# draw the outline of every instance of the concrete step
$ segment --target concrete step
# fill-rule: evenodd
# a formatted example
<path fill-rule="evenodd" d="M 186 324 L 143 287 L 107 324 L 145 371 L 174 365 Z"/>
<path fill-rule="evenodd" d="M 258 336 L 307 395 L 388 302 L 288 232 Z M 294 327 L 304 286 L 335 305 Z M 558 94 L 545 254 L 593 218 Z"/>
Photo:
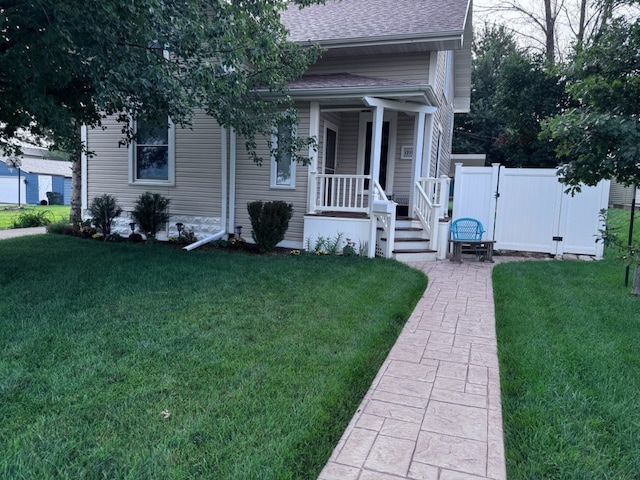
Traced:
<path fill-rule="evenodd" d="M 397 261 L 404 262 L 428 262 L 437 260 L 437 252 L 433 250 L 427 250 L 394 250 L 393 256 Z"/>
<path fill-rule="evenodd" d="M 423 238 L 424 231 L 422 228 L 412 227 L 407 227 L 405 228 L 396 228 L 395 232 L 395 236 L 396 240 L 398 239 L 413 238 Z"/>
<path fill-rule="evenodd" d="M 395 240 L 394 250 L 413 250 L 428 249 L 430 245 L 430 240 L 418 237 L 400 238 L 396 237 Z"/>

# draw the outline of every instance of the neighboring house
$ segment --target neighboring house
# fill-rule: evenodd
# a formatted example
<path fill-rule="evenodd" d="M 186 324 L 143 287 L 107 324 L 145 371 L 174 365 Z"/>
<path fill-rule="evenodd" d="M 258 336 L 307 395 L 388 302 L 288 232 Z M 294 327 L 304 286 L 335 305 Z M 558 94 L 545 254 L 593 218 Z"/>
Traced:
<path fill-rule="evenodd" d="M 609 206 L 617 208 L 630 208 L 633 201 L 634 191 L 634 187 L 630 186 L 626 187 L 615 180 L 612 180 L 611 183 L 609 199 Z M 636 194 L 635 205 L 640 205 L 640 189 L 636 189 Z"/>
<path fill-rule="evenodd" d="M 105 129 L 84 129 L 83 136 L 94 156 L 83 160 L 83 209 L 95 197 L 105 193 L 113 194 L 128 213 L 140 194 L 148 190 L 169 197 L 171 219 L 164 234 L 176 235 L 175 222 L 181 222 L 194 229 L 199 238 L 222 236 L 241 225 L 249 239 L 251 230 L 246 204 L 256 200 L 284 200 L 294 205 L 294 213 L 282 247 L 304 248 L 320 236 L 334 238 L 340 234 L 366 249 L 362 254 L 392 257 L 401 250 L 416 251 L 437 250 L 439 220 L 446 215 L 448 192 L 448 176 L 454 113 L 469 111 L 472 32 L 470 0 L 343 0 L 324 3 L 299 10 L 296 6 L 282 14 L 292 42 L 319 44 L 326 48 L 321 59 L 289 87 L 300 119 L 296 133 L 317 138 L 318 151 L 309 150 L 310 166 L 273 160 L 258 167 L 251 161 L 234 132 L 220 128 L 212 118 L 197 113 L 191 129 L 168 128 L 165 132 L 146 132 L 152 141 L 145 143 L 144 137 L 127 149 L 118 147 L 122 129 L 113 121 L 104 123 Z M 116 225 L 123 233 L 128 231 L 129 217 L 123 216 Z M 257 151 L 264 158 L 270 158 L 266 142 Z M 396 234 L 413 238 L 394 240 Z M 409 218 L 396 220 L 396 213 Z"/>
<path fill-rule="evenodd" d="M 7 156 L 0 157 L 0 203 L 27 204 L 39 204 L 44 201 L 53 203 L 69 205 L 70 199 L 72 170 L 71 172 L 71 162 L 50 160 L 45 159 L 48 154 L 48 149 L 30 146 L 24 146 L 19 157 L 19 168 L 15 167 L 12 161 L 7 161 Z"/>

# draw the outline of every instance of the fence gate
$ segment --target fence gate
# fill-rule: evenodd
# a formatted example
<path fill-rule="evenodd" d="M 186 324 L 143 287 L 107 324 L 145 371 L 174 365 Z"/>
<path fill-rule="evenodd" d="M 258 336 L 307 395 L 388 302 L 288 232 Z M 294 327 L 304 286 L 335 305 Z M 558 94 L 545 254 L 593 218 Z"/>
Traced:
<path fill-rule="evenodd" d="M 496 165 L 489 167 L 464 167 L 458 164 L 456 168 L 453 207 L 453 219 L 464 217 L 476 218 L 482 222 L 487 232 L 484 237 L 496 240 L 495 249 L 537 252 L 559 255 L 566 253 L 602 256 L 603 244 L 595 241 L 601 226 L 599 211 L 608 206 L 609 181 L 603 181 L 594 187 L 583 186 L 581 192 L 574 195 L 563 193 L 566 187 L 560 183 L 555 169 L 533 169 L 507 168 Z"/>

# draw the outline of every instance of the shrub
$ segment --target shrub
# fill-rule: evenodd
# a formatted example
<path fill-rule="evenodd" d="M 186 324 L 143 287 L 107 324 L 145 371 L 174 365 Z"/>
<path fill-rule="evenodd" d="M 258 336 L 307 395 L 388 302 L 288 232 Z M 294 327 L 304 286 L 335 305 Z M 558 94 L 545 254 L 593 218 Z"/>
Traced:
<path fill-rule="evenodd" d="M 140 229 L 149 237 L 154 239 L 158 231 L 163 225 L 169 221 L 169 216 L 168 209 L 170 200 L 163 196 L 157 193 L 145 192 L 137 200 L 132 213 L 132 217 L 138 225 Z"/>
<path fill-rule="evenodd" d="M 48 225 L 52 223 L 51 216 L 51 212 L 47 210 L 33 211 L 35 210 L 28 210 L 21 213 L 17 218 L 13 220 L 12 228 L 24 228 L 44 226 Z"/>
<path fill-rule="evenodd" d="M 92 200 L 88 210 L 92 218 L 92 223 L 106 238 L 111 232 L 111 227 L 113 220 L 122 214 L 122 209 L 118 204 L 116 198 L 108 194 L 103 194 L 102 196 L 96 197 Z"/>
<path fill-rule="evenodd" d="M 73 235 L 73 225 L 70 224 L 67 219 L 63 219 L 53 223 L 49 224 L 46 228 L 47 233 L 56 234 L 69 235 Z"/>
<path fill-rule="evenodd" d="M 293 205 L 282 201 L 264 202 L 260 201 L 250 202 L 247 206 L 252 228 L 252 237 L 261 252 L 272 251 L 279 242 L 283 240 L 293 213 Z"/>

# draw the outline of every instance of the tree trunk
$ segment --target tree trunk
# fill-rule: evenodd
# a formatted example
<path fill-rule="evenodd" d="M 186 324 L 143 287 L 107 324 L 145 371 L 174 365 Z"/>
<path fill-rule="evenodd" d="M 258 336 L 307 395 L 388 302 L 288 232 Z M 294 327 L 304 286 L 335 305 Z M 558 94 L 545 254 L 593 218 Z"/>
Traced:
<path fill-rule="evenodd" d="M 72 166 L 72 182 L 70 208 L 70 223 L 76 228 L 82 220 L 82 202 L 81 195 L 82 173 L 81 153 L 79 152 L 75 154 Z"/>
<path fill-rule="evenodd" d="M 544 0 L 545 20 L 545 56 L 549 65 L 553 65 L 555 60 L 555 40 L 556 30 L 555 25 L 557 16 L 557 12 L 553 11 L 551 3 L 551 0 Z"/>
<path fill-rule="evenodd" d="M 639 296 L 640 296 L 640 268 L 636 264 L 635 269 L 633 287 L 632 291 L 632 295 Z"/>

